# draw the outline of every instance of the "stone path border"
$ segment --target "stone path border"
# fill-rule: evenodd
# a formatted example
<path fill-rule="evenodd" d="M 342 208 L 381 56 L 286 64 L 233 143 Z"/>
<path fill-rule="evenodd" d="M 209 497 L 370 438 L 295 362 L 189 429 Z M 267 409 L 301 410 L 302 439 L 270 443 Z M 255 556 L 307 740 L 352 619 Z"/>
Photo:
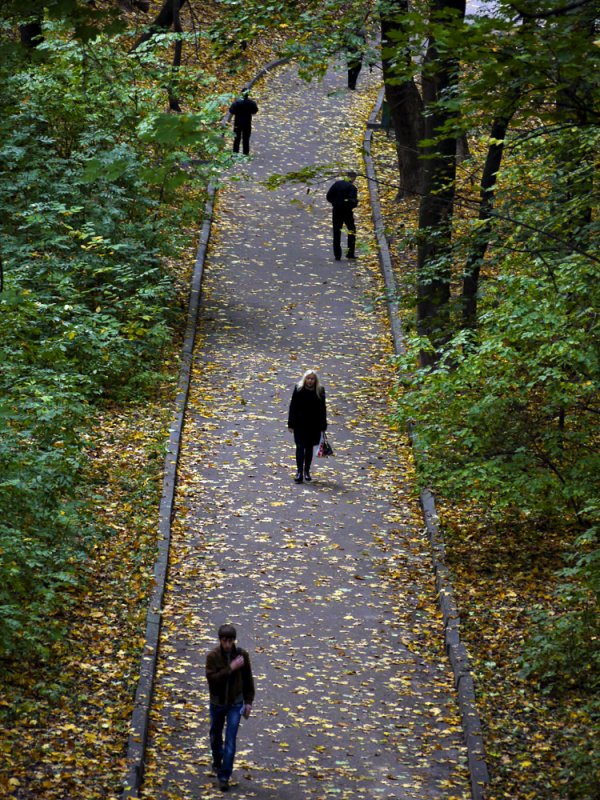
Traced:
<path fill-rule="evenodd" d="M 466 648 L 460 639 L 460 616 L 451 583 L 449 570 L 445 564 L 445 549 L 442 535 L 438 526 L 438 518 L 434 497 L 428 489 L 420 493 L 420 500 L 424 521 L 432 552 L 432 559 L 439 605 L 443 616 L 446 650 L 453 671 L 465 742 L 467 749 L 472 798 L 476 800 L 485 800 L 489 779 L 480 719 L 476 706 L 475 690 Z M 363 141 L 363 152 L 380 264 L 386 288 L 386 300 L 396 355 L 405 351 L 397 300 L 397 291 L 378 193 L 376 176 L 371 151 L 374 124 L 379 113 L 384 96 L 382 88 L 370 117 Z"/>
<path fill-rule="evenodd" d="M 146 618 L 146 633 L 132 715 L 126 755 L 127 771 L 120 800 L 138 800 L 142 783 L 150 715 L 157 664 L 162 616 L 162 608 L 168 569 L 172 519 L 182 433 L 189 392 L 194 345 L 197 331 L 198 310 L 200 305 L 204 265 L 209 242 L 217 187 L 214 182 L 210 182 L 207 190 L 208 196 L 204 209 L 203 220 L 192 278 L 187 319 L 173 420 L 170 430 L 164 467 L 164 473 L 159 513 L 157 556 L 154 567 L 154 586 Z M 256 74 L 245 86 L 250 88 L 273 69 L 288 62 L 289 58 L 281 58 L 270 62 L 261 69 Z M 227 112 L 220 123 L 226 125 L 231 117 Z"/>

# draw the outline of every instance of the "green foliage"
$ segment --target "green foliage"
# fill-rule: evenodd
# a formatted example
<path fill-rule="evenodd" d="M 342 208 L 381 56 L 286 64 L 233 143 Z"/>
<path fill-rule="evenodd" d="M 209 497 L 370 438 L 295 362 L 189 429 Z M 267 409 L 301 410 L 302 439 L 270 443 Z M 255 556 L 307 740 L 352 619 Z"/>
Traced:
<path fill-rule="evenodd" d="M 298 65 L 299 75 L 307 80 L 324 75 L 333 58 L 338 58 L 342 54 L 364 52 L 369 62 L 377 63 L 379 57 L 378 48 L 366 43 L 361 34 L 364 30 L 371 29 L 370 39 L 376 40 L 375 16 L 376 2 L 365 3 L 356 1 L 341 3 L 337 0 L 327 0 L 321 3 L 314 0 L 300 4 L 286 0 L 275 0 L 267 3 L 242 0 L 225 0 L 220 5 L 219 19 L 212 26 L 209 35 L 217 54 L 234 53 L 242 59 L 251 41 L 269 31 L 280 44 L 279 49 L 281 56 L 291 57 Z"/>
<path fill-rule="evenodd" d="M 83 2 L 79 0 L 46 0 L 42 7 L 48 19 L 68 23 L 78 40 L 83 41 L 88 41 L 95 38 L 99 32 L 110 33 L 120 33 L 124 27 L 123 21 L 120 17 L 118 6 Z M 2 9 L 2 19 L 8 21 L 14 25 L 33 18 L 37 19 L 41 13 L 40 4 L 35 0 L 3 0 Z"/>
<path fill-rule="evenodd" d="M 556 269 L 552 281 L 543 263 L 532 262 L 528 273 L 511 274 L 516 262 L 507 258 L 506 271 L 495 285 L 487 287 L 487 301 L 494 307 L 480 315 L 479 344 L 474 347 L 471 333 L 457 334 L 443 350 L 438 368 L 414 372 L 409 362 L 415 354 L 410 351 L 403 366 L 412 381 L 399 400 L 399 415 L 404 421 L 413 417 L 418 423 L 419 446 L 425 454 L 421 477 L 454 497 L 468 497 L 491 506 L 496 514 L 517 506 L 538 517 L 567 514 L 573 519 L 582 514 L 594 489 L 594 475 L 598 475 L 599 457 L 593 445 L 596 421 L 595 397 L 598 368 L 596 347 L 582 321 L 593 314 L 593 297 L 589 297 L 584 280 L 589 264 L 573 256 Z M 553 281 L 560 281 L 562 294 L 557 292 Z M 578 283 L 582 294 L 577 298 L 573 295 Z M 578 300 L 582 304 L 576 311 L 570 306 Z"/>
<path fill-rule="evenodd" d="M 571 525 L 589 524 L 595 517 L 593 513 L 600 463 L 596 439 L 600 366 L 597 344 L 600 265 L 593 249 L 599 233 L 590 181 L 599 134 L 589 129 L 570 129 L 515 141 L 498 195 L 496 224 L 482 292 L 477 332 L 459 331 L 442 350 L 437 368 L 414 370 L 415 349 L 424 345 L 416 339 L 402 363 L 407 387 L 399 396 L 399 418 L 416 420 L 419 445 L 425 457 L 421 466 L 422 480 L 448 496 L 473 499 L 500 515 L 516 507 L 535 518 L 562 520 Z"/>
<path fill-rule="evenodd" d="M 532 526 L 555 528 L 564 532 L 565 542 L 573 542 L 568 567 L 561 573 L 552 611 L 536 612 L 526 654 L 526 675 L 544 690 L 560 696 L 583 697 L 577 718 L 565 733 L 569 798 L 596 797 L 599 777 L 586 733 L 598 729 L 600 555 L 597 538 L 600 461 L 597 428 L 600 375 L 598 320 L 600 265 L 596 160 L 600 139 L 594 110 L 598 107 L 597 71 L 589 64 L 598 60 L 585 10 L 578 14 L 547 17 L 543 24 L 526 19 L 517 27 L 508 16 L 464 27 L 460 40 L 449 30 L 445 35 L 446 46 L 461 58 L 462 80 L 459 100 L 463 129 L 483 133 L 497 117 L 515 114 L 515 134 L 509 128 L 490 221 L 464 219 L 454 228 L 452 245 L 431 265 L 431 278 L 451 260 L 455 284 L 479 237 L 486 237 L 490 244 L 480 271 L 477 328 L 463 330 L 460 297 L 452 301 L 446 338 L 435 367 L 415 368 L 419 352 L 432 350 L 430 341 L 413 338 L 400 366 L 403 377 L 398 397 L 398 420 L 415 422 L 415 433 L 422 458 L 419 463 L 420 481 L 454 502 L 474 501 L 493 518 L 506 520 L 516 512 L 530 519 Z"/>
<path fill-rule="evenodd" d="M 289 183 L 294 184 L 306 185 L 310 187 L 321 184 L 337 176 L 339 173 L 344 171 L 343 165 L 322 164 L 322 165 L 317 164 L 308 166 L 300 170 L 294 171 L 290 171 L 284 174 L 272 173 L 263 183 L 268 189 L 273 190 Z"/>
<path fill-rule="evenodd" d="M 534 613 L 535 632 L 530 641 L 524 667 L 524 674 L 541 680 L 543 690 L 560 696 L 575 688 L 593 698 L 600 689 L 600 649 L 597 644 L 600 633 L 600 620 L 597 612 L 600 595 L 600 552 L 598 548 L 597 528 L 592 528 L 578 538 L 576 545 L 579 552 L 571 557 L 571 565 L 561 571 L 562 582 L 557 591 L 557 603 L 551 614 L 543 609 Z"/>
<path fill-rule="evenodd" d="M 591 195 L 575 191 L 576 171 L 565 169 L 568 180 L 561 186 L 557 177 L 553 149 L 548 141 L 526 140 L 505 175 L 497 215 L 508 218 L 495 229 L 492 276 L 484 281 L 478 332 L 459 331 L 442 350 L 437 368 L 413 371 L 414 350 L 409 351 L 403 364 L 407 377 L 407 390 L 400 395 L 399 414 L 403 421 L 413 417 L 418 423 L 419 444 L 425 455 L 421 477 L 449 495 L 474 499 L 500 514 L 515 506 L 536 517 L 567 515 L 574 522 L 584 517 L 595 490 L 599 464 L 596 440 L 598 378 L 600 374 L 597 345 L 598 263 L 584 254 L 597 234 L 595 221 L 586 219 Z M 597 141 L 586 130 L 578 136 L 569 131 L 568 146 L 576 155 L 582 179 L 587 186 L 590 162 Z M 577 253 L 569 252 L 568 229 L 577 218 Z M 530 187 L 520 191 L 522 205 L 514 203 L 515 186 Z M 556 205 L 556 215 L 548 215 L 549 205 Z M 517 228 L 510 222 L 516 218 L 522 223 Z"/>
<path fill-rule="evenodd" d="M 0 295 L 0 430 L 0 655 L 45 654 L 53 638 L 61 634 L 58 611 L 65 600 L 65 588 L 75 580 L 78 561 L 84 557 L 89 537 L 99 535 L 86 517 L 81 480 L 86 464 L 85 435 L 94 421 L 95 405 L 113 399 L 136 401 L 159 379 L 161 355 L 181 315 L 173 277 L 165 269 L 166 257 L 174 254 L 183 240 L 184 203 L 178 209 L 180 185 L 203 178 L 189 162 L 198 158 L 207 174 L 217 163 L 222 140 L 216 131 L 222 98 L 211 98 L 191 113 L 176 116 L 163 113 L 164 65 L 150 51 L 128 56 L 129 41 L 103 35 L 88 43 L 72 38 L 62 23 L 45 23 L 43 43 L 31 54 L 12 41 L 8 27 L 2 46 L 6 59 L 0 72 L 4 90 L 0 102 L 0 253 L 4 275 L 4 290 Z M 194 79 L 182 69 L 171 81 L 186 100 L 194 90 Z"/>
<path fill-rule="evenodd" d="M 569 798 L 584 800 L 597 796 L 600 792 L 600 776 L 597 769 L 600 759 L 600 618 L 598 611 L 600 600 L 600 552 L 597 527 L 592 527 L 578 538 L 570 566 L 560 572 L 562 581 L 557 590 L 555 605 L 551 612 L 544 610 L 535 611 L 533 616 L 534 630 L 526 649 L 523 672 L 529 678 L 540 682 L 542 690 L 561 699 L 574 690 L 581 699 L 577 711 L 577 724 L 566 725 L 563 734 L 567 756 L 564 777 L 569 787 Z M 587 510 L 597 519 L 598 515 L 596 508 Z"/>

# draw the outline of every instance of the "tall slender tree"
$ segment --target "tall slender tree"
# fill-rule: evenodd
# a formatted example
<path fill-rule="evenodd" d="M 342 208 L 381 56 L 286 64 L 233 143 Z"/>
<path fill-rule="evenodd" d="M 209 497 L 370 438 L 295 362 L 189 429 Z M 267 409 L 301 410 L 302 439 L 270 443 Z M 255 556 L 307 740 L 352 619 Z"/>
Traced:
<path fill-rule="evenodd" d="M 420 158 L 420 142 L 424 135 L 423 101 L 411 72 L 413 58 L 412 49 L 406 35 L 406 17 L 409 12 L 409 0 L 395 0 L 391 3 L 383 5 L 380 10 L 381 24 L 381 44 L 382 64 L 386 99 L 389 109 L 395 135 L 400 181 L 398 198 L 420 194 L 423 189 L 422 162 Z"/>
<path fill-rule="evenodd" d="M 452 221 L 456 173 L 457 139 L 460 135 L 457 113 L 453 102 L 458 91 L 459 63 L 455 54 L 439 46 L 436 30 L 442 20 L 449 19 L 450 25 L 462 24 L 465 12 L 465 0 L 434 0 L 432 7 L 433 18 L 437 23 L 429 37 L 422 73 L 425 141 L 421 148 L 423 163 L 423 177 L 422 196 L 419 213 L 419 226 L 420 232 L 417 269 L 417 324 L 420 335 L 431 337 L 434 347 L 442 343 L 447 335 L 448 307 L 450 296 L 451 264 L 449 253 L 452 236 Z M 424 351 L 421 358 L 425 362 L 431 359 L 429 351 Z"/>

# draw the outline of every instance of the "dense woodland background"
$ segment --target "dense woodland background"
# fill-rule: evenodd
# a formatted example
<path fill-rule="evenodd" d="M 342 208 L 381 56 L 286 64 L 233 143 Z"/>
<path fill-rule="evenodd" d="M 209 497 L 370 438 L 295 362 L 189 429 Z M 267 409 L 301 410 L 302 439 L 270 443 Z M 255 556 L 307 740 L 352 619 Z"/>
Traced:
<path fill-rule="evenodd" d="M 182 259 L 191 246 L 207 183 L 229 159 L 218 122 L 234 93 L 261 62 L 283 54 L 297 59 L 306 80 L 316 80 L 340 51 L 357 55 L 381 71 L 394 130 L 393 167 L 385 188 L 394 187 L 389 232 L 406 271 L 401 296 L 408 352 L 398 365 L 397 419 L 415 426 L 420 481 L 434 488 L 444 511 L 451 556 L 475 643 L 486 619 L 477 611 L 487 583 L 498 583 L 498 563 L 517 565 L 524 589 L 512 631 L 520 646 L 510 660 L 524 703 L 542 707 L 556 730 L 552 757 L 536 765 L 518 757 L 522 743 L 519 725 L 486 732 L 496 797 L 593 798 L 600 794 L 599 715 L 600 551 L 598 547 L 598 313 L 599 275 L 597 177 L 600 58 L 595 4 L 586 0 L 500 1 L 468 15 L 461 0 L 344 2 L 256 2 L 250 0 L 138 2 L 53 0 L 47 3 L 7 1 L 0 10 L 0 227 L 0 432 L 0 655 L 3 678 L 0 713 L 13 732 L 0 741 L 0 787 L 17 790 L 27 770 L 27 754 L 14 755 L 14 745 L 27 739 L 31 718 L 44 719 L 68 692 L 62 670 L 76 620 L 93 620 L 95 588 L 109 584 L 121 528 L 139 528 L 141 544 L 120 543 L 135 565 L 129 579 L 139 613 L 121 613 L 113 633 L 125 664 L 118 677 L 123 733 L 139 652 L 139 630 L 153 556 L 150 518 L 156 514 L 162 443 L 187 292 Z M 119 453 L 138 436 L 144 439 L 144 457 L 121 471 L 112 512 L 104 491 Z M 483 704 L 501 666 L 483 654 L 479 674 Z M 111 780 L 117 785 L 124 741 L 115 741 Z M 93 695 L 92 684 L 79 703 L 83 717 Z M 151 425 L 140 408 L 155 408 Z M 471 558 L 480 571 L 464 572 Z"/>

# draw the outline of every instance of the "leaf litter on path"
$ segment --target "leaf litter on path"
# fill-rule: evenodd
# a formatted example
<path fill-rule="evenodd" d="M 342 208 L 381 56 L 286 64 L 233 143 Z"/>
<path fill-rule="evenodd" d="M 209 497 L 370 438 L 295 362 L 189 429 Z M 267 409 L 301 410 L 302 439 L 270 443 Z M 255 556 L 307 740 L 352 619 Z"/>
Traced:
<path fill-rule="evenodd" d="M 361 167 L 359 137 L 377 87 L 363 85 L 358 93 L 327 94 L 345 78 L 342 71 L 330 71 L 323 84 L 305 85 L 290 68 L 269 78 L 251 142 L 254 157 L 244 168 L 250 179 L 229 183 L 220 192 L 203 290 L 203 301 L 181 465 L 164 622 L 144 792 L 144 798 L 209 798 L 220 794 L 209 771 L 208 700 L 203 661 L 221 622 L 234 622 L 240 642 L 252 655 L 257 688 L 255 712 L 240 728 L 234 783 L 238 797 L 276 798 L 460 799 L 469 797 L 465 757 L 450 668 L 446 660 L 428 548 L 417 503 L 408 443 L 388 422 L 388 392 L 392 378 L 391 347 L 370 223 L 365 180 L 359 179 L 359 262 L 332 260 L 330 212 L 324 197 L 330 179 L 312 191 L 311 206 L 293 201 L 306 195 L 306 188 L 285 184 L 269 192 L 262 183 L 270 174 L 335 161 Z M 330 431 L 335 457 L 315 462 L 313 484 L 294 485 L 293 441 L 286 428 L 288 402 L 295 382 L 307 367 L 317 368 L 327 389 Z"/>

